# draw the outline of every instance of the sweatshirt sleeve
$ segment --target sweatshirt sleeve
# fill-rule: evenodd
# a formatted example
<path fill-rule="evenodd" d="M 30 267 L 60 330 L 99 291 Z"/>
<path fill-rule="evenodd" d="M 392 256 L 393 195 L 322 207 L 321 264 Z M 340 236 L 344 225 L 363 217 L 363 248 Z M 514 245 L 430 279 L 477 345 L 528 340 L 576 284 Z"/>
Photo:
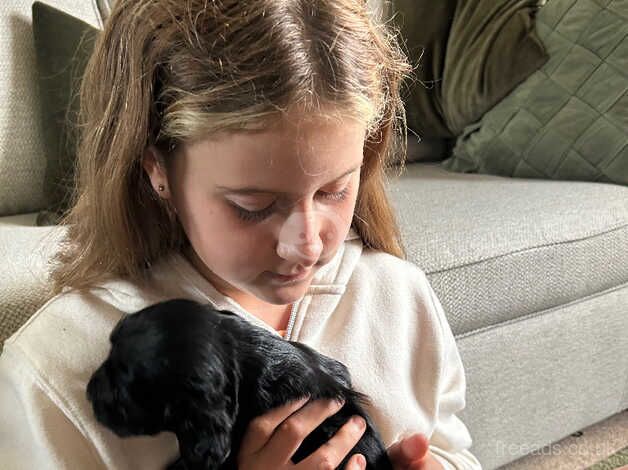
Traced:
<path fill-rule="evenodd" d="M 437 414 L 435 427 L 430 440 L 430 451 L 446 470 L 482 470 L 481 464 L 469 450 L 472 440 L 468 430 L 463 422 L 455 415 L 465 408 L 466 381 L 463 366 L 451 328 L 444 313 L 442 306 L 426 278 L 432 308 L 440 327 L 441 337 L 440 371 L 438 383 Z"/>
<path fill-rule="evenodd" d="M 21 353 L 9 344 L 5 344 L 5 348 L 0 358 L 0 452 L 2 468 L 21 470 L 106 469 L 96 450 L 64 412 L 62 403 L 48 387 L 41 381 L 32 366 Z"/>

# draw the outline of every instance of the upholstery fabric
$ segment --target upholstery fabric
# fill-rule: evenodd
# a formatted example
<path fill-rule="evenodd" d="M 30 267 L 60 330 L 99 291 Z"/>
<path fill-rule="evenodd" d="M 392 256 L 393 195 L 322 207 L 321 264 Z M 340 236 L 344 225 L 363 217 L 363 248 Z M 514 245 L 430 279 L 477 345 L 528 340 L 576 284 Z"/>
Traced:
<path fill-rule="evenodd" d="M 438 164 L 409 164 L 401 178 L 392 180 L 389 195 L 396 209 L 408 257 L 425 271 L 446 312 L 454 334 L 460 335 L 572 302 L 621 285 L 628 281 L 628 187 L 600 183 L 515 179 L 496 176 L 447 172 Z"/>
<path fill-rule="evenodd" d="M 0 272 L 0 337 L 0 352 L 5 339 L 15 332 L 32 314 L 42 306 L 47 299 L 48 276 L 50 259 L 57 249 L 65 228 L 60 226 L 48 227 L 36 227 L 32 226 L 35 214 L 25 214 L 25 215 L 0 218 L 0 259 L 5 261 Z"/>
<path fill-rule="evenodd" d="M 628 368 L 625 361 L 628 356 L 628 342 L 625 335 L 628 330 L 628 283 L 565 305 L 542 311 L 488 328 L 457 337 L 457 343 L 465 369 L 467 380 L 466 408 L 459 415 L 468 426 L 473 442 L 472 450 L 486 470 L 494 469 L 628 408 Z"/>
<path fill-rule="evenodd" d="M 541 69 L 531 76 L 505 99 L 484 115 L 480 122 L 468 126 L 454 148 L 452 157 L 444 162 L 444 166 L 452 171 L 485 173 L 519 177 L 608 182 L 628 185 L 628 2 L 621 0 L 550 0 L 537 15 L 539 33 L 551 58 Z"/>
<path fill-rule="evenodd" d="M 36 49 L 38 76 L 41 99 L 41 114 L 46 157 L 47 161 L 44 184 L 45 197 L 48 205 L 38 219 L 37 225 L 53 225 L 58 223 L 61 216 L 71 207 L 74 182 L 74 167 L 76 159 L 76 148 L 77 140 L 76 123 L 79 107 L 79 91 L 81 80 L 87 61 L 90 56 L 99 30 L 80 20 L 64 12 L 37 0 L 33 5 L 33 31 Z"/>
<path fill-rule="evenodd" d="M 0 4 L 0 30 L 3 34 L 2 41 L 5 47 L 0 48 L 0 216 L 39 211 L 46 206 L 43 184 L 46 164 L 42 125 L 39 119 L 39 94 L 35 62 L 35 49 L 33 41 L 31 13 L 32 0 L 3 0 Z M 85 21 L 95 27 L 100 27 L 100 17 L 95 5 L 91 0 L 55 0 L 48 3 Z"/>
<path fill-rule="evenodd" d="M 485 0 L 393 0 L 393 20 L 399 28 L 410 60 L 415 67 L 415 80 L 408 81 L 407 100 L 408 125 L 423 138 L 450 138 L 458 136 L 467 125 L 475 121 L 516 86 L 547 61 L 547 54 L 535 31 L 533 18 L 538 6 L 538 0 L 509 0 L 505 1 Z"/>

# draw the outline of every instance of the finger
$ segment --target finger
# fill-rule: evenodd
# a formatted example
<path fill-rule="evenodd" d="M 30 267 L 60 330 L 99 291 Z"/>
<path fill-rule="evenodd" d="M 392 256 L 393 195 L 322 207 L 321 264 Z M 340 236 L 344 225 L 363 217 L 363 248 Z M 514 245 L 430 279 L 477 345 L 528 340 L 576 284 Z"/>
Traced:
<path fill-rule="evenodd" d="M 366 467 L 366 461 L 365 457 L 361 454 L 355 454 L 350 458 L 345 467 L 344 470 L 364 470 Z"/>
<path fill-rule="evenodd" d="M 426 436 L 422 434 L 415 434 L 413 435 L 402 439 L 389 447 L 388 452 L 389 457 L 396 466 L 406 467 L 412 463 L 425 457 L 429 448 L 429 442 Z"/>
<path fill-rule="evenodd" d="M 366 428 L 366 423 L 363 417 L 357 416 L 352 416 L 336 433 L 331 439 L 303 461 L 305 468 L 311 467 L 325 469 L 333 469 L 337 468 L 345 457 L 355 446 L 363 434 Z"/>
<path fill-rule="evenodd" d="M 296 411 L 305 405 L 310 397 L 305 398 L 291 402 L 273 409 L 262 415 L 257 417 L 250 422 L 245 432 L 240 448 L 239 455 L 250 455 L 259 452 L 266 444 L 273 434 L 277 426 L 278 426 Z"/>
<path fill-rule="evenodd" d="M 273 456 L 273 461 L 283 464 L 289 461 L 306 437 L 324 421 L 330 416 L 336 413 L 342 408 L 343 404 L 334 399 L 319 399 L 310 402 L 294 413 L 278 426 L 274 433 L 266 445 L 268 454 Z"/>

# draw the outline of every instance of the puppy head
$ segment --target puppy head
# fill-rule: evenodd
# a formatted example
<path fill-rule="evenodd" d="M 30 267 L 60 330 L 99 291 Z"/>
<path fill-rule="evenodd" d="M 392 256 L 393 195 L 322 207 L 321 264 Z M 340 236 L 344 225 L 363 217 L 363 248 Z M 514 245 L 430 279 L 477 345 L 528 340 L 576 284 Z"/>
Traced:
<path fill-rule="evenodd" d="M 238 369 L 234 359 L 233 341 L 228 332 L 217 326 L 222 314 L 195 302 L 180 299 L 157 304 L 122 318 L 110 335 L 111 349 L 108 357 L 92 376 L 87 387 L 87 396 L 99 421 L 120 436 L 155 434 L 164 430 L 185 433 L 193 432 L 199 421 L 211 427 L 229 427 L 235 418 Z"/>

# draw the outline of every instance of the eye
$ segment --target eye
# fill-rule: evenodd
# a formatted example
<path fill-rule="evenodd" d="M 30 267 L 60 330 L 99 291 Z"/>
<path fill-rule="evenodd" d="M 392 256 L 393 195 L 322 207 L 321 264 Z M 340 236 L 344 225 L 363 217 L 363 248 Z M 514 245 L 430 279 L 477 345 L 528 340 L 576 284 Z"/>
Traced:
<path fill-rule="evenodd" d="M 324 193 L 324 197 L 328 199 L 335 200 L 343 200 L 347 197 L 349 190 L 348 188 L 343 189 L 343 190 L 338 192 Z"/>
<path fill-rule="evenodd" d="M 271 214 L 274 207 L 276 203 L 272 203 L 269 207 L 259 211 L 249 211 L 237 205 L 233 205 L 234 209 L 235 209 L 238 216 L 241 220 L 247 221 L 260 221 L 266 218 Z"/>
<path fill-rule="evenodd" d="M 249 222 L 255 222 L 263 220 L 272 214 L 275 206 L 275 201 L 270 206 L 262 210 L 256 211 L 249 211 L 237 205 L 233 204 L 233 206 L 236 211 L 238 217 L 242 220 Z M 323 193 L 323 198 L 334 201 L 342 201 L 346 199 L 350 190 L 348 187 L 338 192 Z"/>

